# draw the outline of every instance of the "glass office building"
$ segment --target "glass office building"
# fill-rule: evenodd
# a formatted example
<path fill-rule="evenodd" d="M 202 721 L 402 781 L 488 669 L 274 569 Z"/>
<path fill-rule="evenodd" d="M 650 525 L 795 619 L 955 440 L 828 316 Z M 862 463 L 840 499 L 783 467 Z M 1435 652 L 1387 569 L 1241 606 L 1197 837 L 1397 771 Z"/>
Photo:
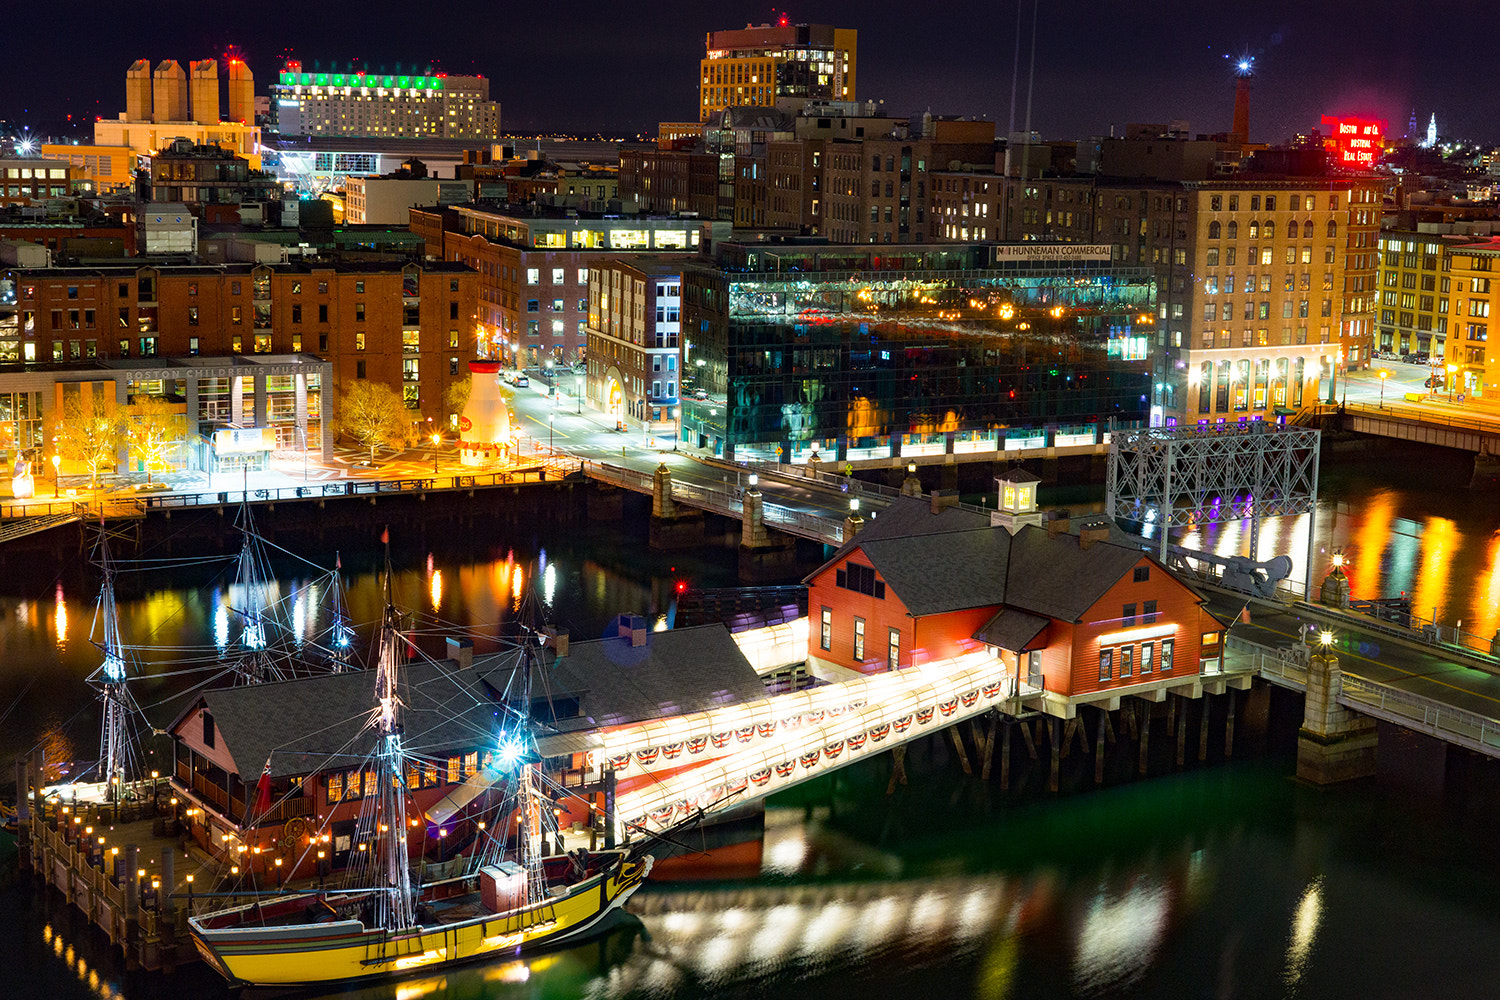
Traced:
<path fill-rule="evenodd" d="M 683 277 L 683 441 L 731 459 L 804 463 L 815 454 L 821 461 L 860 461 L 935 454 L 1020 451 L 1098 443 L 1111 420 L 1129 427 L 1149 420 L 1150 356 L 1156 345 L 1156 284 L 1151 269 L 1114 264 L 1109 247 L 957 245 L 853 246 L 748 243 L 719 245 L 714 265 L 689 267 Z"/>

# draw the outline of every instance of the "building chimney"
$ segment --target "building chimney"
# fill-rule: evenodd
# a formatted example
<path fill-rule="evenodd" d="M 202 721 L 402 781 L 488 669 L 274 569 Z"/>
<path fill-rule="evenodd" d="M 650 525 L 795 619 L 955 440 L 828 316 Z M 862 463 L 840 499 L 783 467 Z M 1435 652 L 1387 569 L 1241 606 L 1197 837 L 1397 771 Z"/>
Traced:
<path fill-rule="evenodd" d="M 151 67 L 148 60 L 141 59 L 133 62 L 127 71 L 126 120 L 132 122 L 150 122 L 152 118 L 152 82 Z"/>
<path fill-rule="evenodd" d="M 1237 76 L 1234 106 L 1231 141 L 1240 144 L 1248 143 L 1250 77 L 1246 74 Z"/>
<path fill-rule="evenodd" d="M 1107 521 L 1090 521 L 1080 524 L 1079 539 L 1080 549 L 1087 550 L 1093 544 L 1097 542 L 1107 542 L 1109 538 L 1109 526 Z"/>
<path fill-rule="evenodd" d="M 568 655 L 569 647 L 569 631 L 546 626 L 542 631 L 546 638 L 545 644 L 553 649 L 557 658 L 563 658 Z"/>
<path fill-rule="evenodd" d="M 933 490 L 930 496 L 930 508 L 932 514 L 937 514 L 948 508 L 955 507 L 959 501 L 959 496 L 957 490 L 944 489 L 942 490 Z"/>
<path fill-rule="evenodd" d="M 448 658 L 455 661 L 459 670 L 466 670 L 472 667 L 473 657 L 473 642 L 468 639 L 449 637 L 446 641 L 446 649 Z"/>
<path fill-rule="evenodd" d="M 190 62 L 190 97 L 193 121 L 200 124 L 216 124 L 220 121 L 219 86 L 217 60 L 210 59 Z"/>
<path fill-rule="evenodd" d="M 631 646 L 636 647 L 645 645 L 648 640 L 649 632 L 645 619 L 641 616 L 629 614 L 620 614 L 617 620 L 617 635 Z"/>
<path fill-rule="evenodd" d="M 1070 532 L 1071 521 L 1067 515 L 1062 513 L 1056 513 L 1048 520 L 1046 525 L 1049 538 L 1055 538 Z"/>

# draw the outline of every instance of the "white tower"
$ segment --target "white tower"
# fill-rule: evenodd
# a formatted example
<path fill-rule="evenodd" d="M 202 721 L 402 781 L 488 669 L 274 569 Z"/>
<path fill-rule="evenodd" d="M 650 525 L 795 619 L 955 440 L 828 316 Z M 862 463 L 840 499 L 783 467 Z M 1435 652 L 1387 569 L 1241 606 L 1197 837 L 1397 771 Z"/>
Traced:
<path fill-rule="evenodd" d="M 1425 142 L 1422 144 L 1427 148 L 1435 147 L 1437 135 L 1437 129 L 1435 113 L 1433 113 L 1428 123 Z"/>

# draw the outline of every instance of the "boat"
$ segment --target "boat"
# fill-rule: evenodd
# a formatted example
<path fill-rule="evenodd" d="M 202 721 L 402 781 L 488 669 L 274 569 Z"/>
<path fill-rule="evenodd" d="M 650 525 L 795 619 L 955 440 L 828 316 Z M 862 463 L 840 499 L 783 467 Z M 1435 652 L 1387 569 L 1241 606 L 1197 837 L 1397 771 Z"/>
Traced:
<path fill-rule="evenodd" d="M 189 917 L 188 923 L 197 951 L 233 985 L 295 987 L 378 979 L 487 959 L 507 959 L 577 939 L 599 926 L 641 886 L 653 867 L 653 858 L 634 849 L 581 850 L 544 857 L 550 814 L 547 782 L 528 715 L 506 720 L 495 736 L 496 756 L 512 793 L 474 870 L 419 885 L 409 853 L 406 779 L 408 755 L 403 746 L 400 620 L 392 601 L 388 564 L 385 608 L 376 643 L 374 697 L 368 724 L 376 732 L 371 761 L 378 784 L 360 818 L 361 864 L 349 872 L 349 885 L 254 896 L 251 902 Z M 521 705 L 530 705 L 531 682 L 540 632 L 520 642 Z M 516 830 L 509 840 L 499 831 Z"/>

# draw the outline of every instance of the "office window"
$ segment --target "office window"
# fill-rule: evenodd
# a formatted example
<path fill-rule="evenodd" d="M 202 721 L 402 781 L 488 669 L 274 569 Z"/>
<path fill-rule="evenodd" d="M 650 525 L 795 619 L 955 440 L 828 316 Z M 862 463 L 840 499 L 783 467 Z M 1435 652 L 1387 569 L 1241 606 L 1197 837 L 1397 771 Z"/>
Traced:
<path fill-rule="evenodd" d="M 1174 650 L 1174 639 L 1164 639 L 1161 644 L 1161 670 L 1163 673 L 1172 671 Z"/>
<path fill-rule="evenodd" d="M 329 283 L 325 280 L 318 282 L 317 288 L 320 295 L 325 295 L 328 293 Z"/>
<path fill-rule="evenodd" d="M 365 290 L 365 283 L 362 279 L 355 282 L 355 294 L 364 294 Z"/>
<path fill-rule="evenodd" d="M 364 322 L 366 314 L 365 311 L 365 305 L 362 301 L 355 304 L 355 318 L 356 322 Z"/>
<path fill-rule="evenodd" d="M 1101 649 L 1099 655 L 1099 680 L 1102 682 L 1111 680 L 1113 676 L 1113 650 L 1109 649 Z"/>
<path fill-rule="evenodd" d="M 366 362 L 363 358 L 356 361 L 356 378 L 362 380 L 366 378 Z"/>
<path fill-rule="evenodd" d="M 302 321 L 302 308 L 300 304 L 293 304 L 291 312 L 291 322 L 295 324 L 300 324 Z"/>
<path fill-rule="evenodd" d="M 534 313 L 539 312 L 540 304 L 540 300 L 534 299 L 530 299 L 527 303 L 526 311 L 529 313 Z"/>
<path fill-rule="evenodd" d="M 832 628 L 832 609 L 824 605 L 821 609 L 820 618 L 820 649 L 827 651 L 831 650 Z"/>
<path fill-rule="evenodd" d="M 357 332 L 355 335 L 355 349 L 358 351 L 364 351 L 366 346 L 366 337 L 364 332 Z"/>
<path fill-rule="evenodd" d="M 200 342 L 198 337 L 189 337 L 189 355 L 198 355 L 200 352 Z"/>
<path fill-rule="evenodd" d="M 526 285 L 538 285 L 540 281 L 540 268 L 528 268 L 526 272 Z"/>
<path fill-rule="evenodd" d="M 854 621 L 853 658 L 857 661 L 863 661 L 865 650 L 865 619 L 856 617 Z"/>

